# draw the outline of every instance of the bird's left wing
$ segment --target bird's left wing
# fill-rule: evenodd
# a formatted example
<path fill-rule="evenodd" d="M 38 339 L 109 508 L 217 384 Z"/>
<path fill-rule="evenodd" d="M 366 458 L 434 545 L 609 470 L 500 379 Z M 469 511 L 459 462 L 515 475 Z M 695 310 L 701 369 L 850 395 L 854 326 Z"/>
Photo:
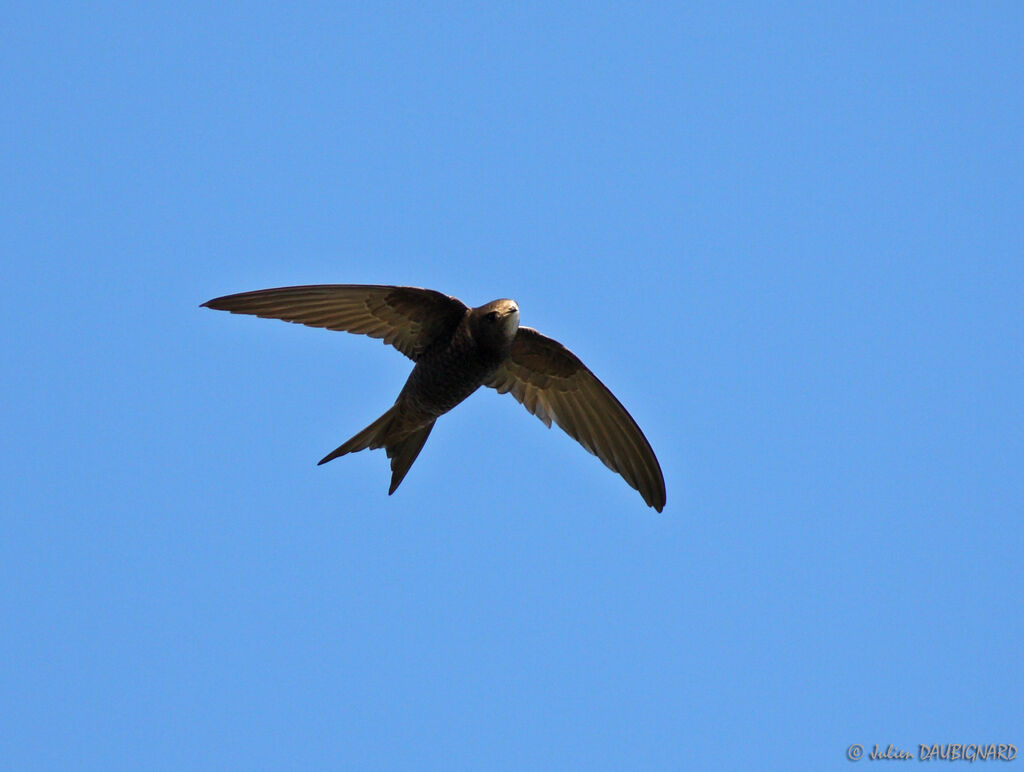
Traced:
<path fill-rule="evenodd" d="M 550 427 L 552 421 L 623 478 L 640 493 L 646 503 L 660 512 L 666 503 L 665 483 L 660 466 L 649 443 L 634 420 L 607 387 L 566 347 L 531 328 L 520 326 L 508 358 L 486 384 L 501 393 L 509 392 L 532 413 Z"/>
<path fill-rule="evenodd" d="M 207 301 L 203 306 L 230 312 L 284 320 L 309 326 L 361 334 L 381 339 L 415 361 L 430 343 L 454 329 L 468 309 L 464 303 L 453 297 L 429 289 L 378 285 L 308 285 L 261 290 L 230 295 Z"/>

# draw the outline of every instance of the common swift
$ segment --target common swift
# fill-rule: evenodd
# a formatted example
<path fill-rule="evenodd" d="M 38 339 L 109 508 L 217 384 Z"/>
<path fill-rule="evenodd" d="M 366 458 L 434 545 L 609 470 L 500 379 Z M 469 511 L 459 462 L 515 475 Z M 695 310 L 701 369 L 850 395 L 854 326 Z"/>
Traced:
<path fill-rule="evenodd" d="M 384 447 L 391 462 L 392 476 L 389 495 L 397 489 L 428 438 L 436 420 L 483 385 L 511 394 L 550 428 L 552 421 L 638 491 L 648 505 L 661 512 L 666 502 L 664 478 L 652 448 L 633 418 L 600 380 L 564 345 L 520 323 L 519 305 L 511 299 L 499 299 L 472 309 L 453 297 L 429 289 L 379 285 L 311 285 L 260 290 L 224 296 L 204 303 L 204 307 L 382 338 L 416 363 L 396 401 L 382 416 L 320 460 L 319 465 L 351 452 Z"/>

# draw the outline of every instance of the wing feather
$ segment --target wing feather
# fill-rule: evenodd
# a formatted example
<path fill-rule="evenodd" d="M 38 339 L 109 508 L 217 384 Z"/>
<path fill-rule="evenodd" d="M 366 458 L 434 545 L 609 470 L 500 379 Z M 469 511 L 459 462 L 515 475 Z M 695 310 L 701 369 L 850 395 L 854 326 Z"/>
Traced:
<path fill-rule="evenodd" d="M 354 333 L 382 339 L 415 361 L 430 344 L 454 330 L 468 309 L 460 300 L 436 291 L 421 288 L 378 285 L 307 285 L 246 292 L 213 299 L 202 305 L 210 308 L 303 324 L 309 326 Z"/>
<path fill-rule="evenodd" d="M 648 441 L 632 417 L 604 384 L 570 351 L 561 344 L 528 327 L 520 326 L 508 358 L 486 384 L 501 393 L 510 393 L 529 411 L 550 427 L 552 421 L 639 492 L 647 504 L 661 512 L 666 502 L 665 483 L 659 463 Z"/>

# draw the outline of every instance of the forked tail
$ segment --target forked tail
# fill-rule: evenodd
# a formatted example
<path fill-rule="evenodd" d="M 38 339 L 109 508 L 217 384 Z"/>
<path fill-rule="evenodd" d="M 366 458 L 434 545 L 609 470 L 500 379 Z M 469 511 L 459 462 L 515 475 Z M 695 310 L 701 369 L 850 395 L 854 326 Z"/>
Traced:
<path fill-rule="evenodd" d="M 390 436 L 398 405 L 391 408 L 372 423 L 319 461 L 318 466 L 343 455 L 367 449 L 376 449 L 384 447 L 391 461 L 392 477 L 389 494 L 393 494 L 402 481 L 424 445 L 434 425 L 434 421 L 409 433 L 401 433 L 396 437 Z"/>
<path fill-rule="evenodd" d="M 397 406 L 393 406 L 373 422 L 319 461 L 317 465 L 321 465 L 343 455 L 367 449 L 377 449 L 386 445 L 386 439 L 396 412 Z"/>

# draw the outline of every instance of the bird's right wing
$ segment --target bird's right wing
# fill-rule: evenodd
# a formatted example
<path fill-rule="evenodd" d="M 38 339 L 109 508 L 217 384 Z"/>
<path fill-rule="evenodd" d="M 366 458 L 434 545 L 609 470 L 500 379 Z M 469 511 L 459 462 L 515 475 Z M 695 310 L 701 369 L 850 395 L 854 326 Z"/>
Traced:
<path fill-rule="evenodd" d="M 612 393 L 575 355 L 560 343 L 528 327 L 520 326 L 507 359 L 486 384 L 501 393 L 509 392 L 528 410 L 550 427 L 552 420 L 641 494 L 646 503 L 660 512 L 666 503 L 665 483 L 660 466 L 649 443 L 634 420 Z"/>
<path fill-rule="evenodd" d="M 307 285 L 253 291 L 220 297 L 206 302 L 203 306 L 233 313 L 248 314 L 334 330 L 362 334 L 381 339 L 415 361 L 430 343 L 454 330 L 468 309 L 462 302 L 453 297 L 428 289 L 379 285 Z"/>

